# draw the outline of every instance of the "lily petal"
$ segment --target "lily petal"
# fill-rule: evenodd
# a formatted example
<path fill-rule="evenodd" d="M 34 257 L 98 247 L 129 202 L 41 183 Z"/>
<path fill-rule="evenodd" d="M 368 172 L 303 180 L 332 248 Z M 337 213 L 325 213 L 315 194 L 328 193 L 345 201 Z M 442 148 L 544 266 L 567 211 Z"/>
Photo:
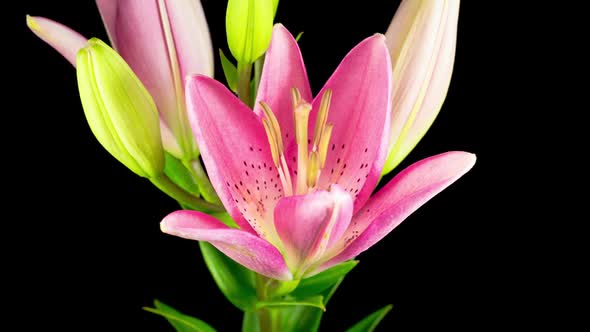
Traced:
<path fill-rule="evenodd" d="M 378 34 L 364 40 L 349 52 L 313 102 L 313 113 L 310 117 L 314 122 L 309 126 L 311 138 L 315 125 L 315 120 L 322 96 L 327 89 L 332 89 L 332 98 L 327 123 L 333 123 L 333 128 L 325 165 L 320 177 L 319 186 L 324 188 L 332 183 L 338 183 L 355 198 L 355 212 L 365 203 L 379 179 L 388 148 L 392 83 L 390 56 L 386 47 L 384 36 Z"/>
<path fill-rule="evenodd" d="M 247 223 L 261 236 L 278 246 L 279 242 L 272 221 L 272 212 L 276 203 L 283 195 L 277 171 L 273 161 L 265 131 L 259 117 L 255 114 L 225 87 L 220 83 L 201 74 L 188 79 L 186 88 L 188 113 L 189 119 L 201 150 L 202 157 L 212 184 L 229 213 L 242 229 L 251 230 Z"/>
<path fill-rule="evenodd" d="M 76 66 L 76 56 L 78 51 L 85 46 L 88 40 L 77 32 L 59 23 L 43 17 L 35 17 L 27 15 L 27 24 L 31 31 L 41 39 L 51 46 L 63 56 L 74 66 Z"/>
<path fill-rule="evenodd" d="M 294 273 L 296 278 L 300 277 L 308 266 L 313 263 L 333 244 L 339 239 L 347 228 L 352 217 L 352 209 L 353 205 L 351 197 L 339 185 L 333 185 L 330 191 L 322 190 L 304 195 L 292 196 L 282 198 L 276 206 L 274 220 L 278 234 L 284 245 L 284 250 L 288 266 Z"/>
<path fill-rule="evenodd" d="M 182 210 L 171 213 L 161 221 L 161 228 L 164 233 L 198 241 L 206 241 L 210 243 L 229 257 L 246 267 L 267 277 L 282 280 L 291 280 L 292 276 L 288 269 L 280 252 L 270 243 L 250 233 L 241 230 L 229 228 L 218 220 L 206 214 L 196 211 Z"/>
<path fill-rule="evenodd" d="M 402 161 L 424 135 L 433 122 L 439 112 L 449 87 L 454 61 L 460 0 L 443 0 L 439 1 L 419 0 L 406 0 L 401 3 L 386 33 L 387 41 L 393 61 L 394 89 L 392 111 L 392 123 L 389 155 L 383 173 L 388 173 Z"/>
<path fill-rule="evenodd" d="M 320 267 L 320 271 L 356 256 L 364 251 L 383 238 L 418 208 L 458 179 L 473 167 L 476 160 L 476 155 L 465 152 L 453 151 L 426 158 L 410 166 L 395 177 L 384 187 L 372 197 L 359 213 L 354 216 L 350 227 L 343 237 L 340 247 L 345 249 Z"/>
<path fill-rule="evenodd" d="M 296 88 L 300 91 L 302 98 L 310 103 L 312 100 L 312 95 L 305 67 L 298 44 L 288 30 L 282 24 L 276 24 L 273 30 L 271 42 L 266 54 L 262 73 L 257 95 L 256 102 L 254 106 L 254 112 L 262 117 L 263 112 L 259 102 L 263 101 L 268 104 L 276 116 L 281 129 L 285 146 L 289 147 L 295 139 L 291 88 Z"/>
<path fill-rule="evenodd" d="M 178 158 L 190 160 L 196 158 L 198 152 L 185 114 L 183 80 L 187 75 L 202 74 L 213 75 L 213 56 L 210 38 L 204 14 L 199 1 L 183 0 L 172 1 L 168 0 L 97 0 L 97 4 L 113 46 L 127 62 L 144 84 L 156 102 L 165 127 L 173 133 L 174 141 L 170 141 L 170 135 L 162 135 L 167 150 Z"/>

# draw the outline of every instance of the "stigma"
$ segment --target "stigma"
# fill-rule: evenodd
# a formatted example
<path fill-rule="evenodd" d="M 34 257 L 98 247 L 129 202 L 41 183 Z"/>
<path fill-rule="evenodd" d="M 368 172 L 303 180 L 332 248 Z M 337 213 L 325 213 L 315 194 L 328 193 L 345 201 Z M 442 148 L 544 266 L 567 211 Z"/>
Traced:
<path fill-rule="evenodd" d="M 262 122 L 268 139 L 273 161 L 277 169 L 284 191 L 285 196 L 302 195 L 316 190 L 319 178 L 326 161 L 327 153 L 333 125 L 327 123 L 328 114 L 332 93 L 331 89 L 326 89 L 322 97 L 318 111 L 312 140 L 308 138 L 309 115 L 312 109 L 311 104 L 304 100 L 297 88 L 292 88 L 291 92 L 295 134 L 297 149 L 297 162 L 295 174 L 295 185 L 293 183 L 285 157 L 284 145 L 282 139 L 280 127 L 276 117 L 268 105 L 264 101 L 260 102 L 264 115 Z"/>

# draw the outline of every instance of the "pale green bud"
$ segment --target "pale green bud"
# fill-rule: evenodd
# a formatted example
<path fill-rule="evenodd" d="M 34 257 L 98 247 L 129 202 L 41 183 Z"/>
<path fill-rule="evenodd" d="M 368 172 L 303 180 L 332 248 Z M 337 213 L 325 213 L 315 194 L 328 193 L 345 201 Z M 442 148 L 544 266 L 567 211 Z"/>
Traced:
<path fill-rule="evenodd" d="M 270 42 L 273 26 L 273 22 L 278 0 L 229 0 L 226 15 L 226 23 L 227 39 L 230 50 L 235 59 L 240 63 L 252 64 L 258 58 L 267 50 Z"/>
<path fill-rule="evenodd" d="M 124 60 L 110 47 L 97 38 L 91 38 L 85 47 L 78 52 L 76 60 L 77 66 L 77 75 L 80 97 L 89 126 L 101 145 L 118 160 L 138 175 L 149 178 L 162 174 L 164 166 L 164 152 L 161 140 L 159 117 L 155 103 L 149 93 Z"/>

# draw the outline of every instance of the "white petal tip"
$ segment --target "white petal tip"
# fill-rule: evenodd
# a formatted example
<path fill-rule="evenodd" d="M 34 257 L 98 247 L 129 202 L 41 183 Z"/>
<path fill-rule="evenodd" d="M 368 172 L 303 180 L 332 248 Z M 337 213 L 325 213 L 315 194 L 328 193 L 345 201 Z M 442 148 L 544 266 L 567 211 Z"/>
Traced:
<path fill-rule="evenodd" d="M 166 223 L 166 221 L 165 220 L 160 223 L 160 230 L 164 233 L 168 233 L 168 229 Z"/>
<path fill-rule="evenodd" d="M 383 41 L 387 40 L 386 39 L 385 35 L 381 33 L 375 33 L 372 37 L 377 39 L 378 38 L 382 40 Z"/>
<path fill-rule="evenodd" d="M 465 172 L 469 171 L 474 165 L 477 159 L 476 154 L 467 152 L 459 151 L 453 151 L 451 155 L 453 159 L 450 160 L 454 160 L 457 162 L 457 166 L 461 167 L 465 169 Z"/>

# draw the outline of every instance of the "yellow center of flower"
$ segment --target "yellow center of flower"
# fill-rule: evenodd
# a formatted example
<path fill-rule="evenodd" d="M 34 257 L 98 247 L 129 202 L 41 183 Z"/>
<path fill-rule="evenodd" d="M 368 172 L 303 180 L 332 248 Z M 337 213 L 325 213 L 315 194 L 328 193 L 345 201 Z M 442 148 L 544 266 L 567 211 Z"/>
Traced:
<path fill-rule="evenodd" d="M 295 194 L 293 190 L 293 186 L 290 174 L 284 154 L 284 147 L 279 124 L 274 114 L 268 105 L 264 101 L 260 103 L 266 118 L 262 119 L 271 150 L 272 157 L 284 189 L 285 196 L 305 194 L 312 191 L 316 188 L 321 171 L 325 164 L 328 147 L 332 131 L 333 125 L 327 123 L 328 114 L 332 92 L 327 88 L 322 97 L 316 120 L 313 141 L 308 141 L 308 128 L 309 116 L 312 106 L 302 98 L 298 89 L 294 88 L 291 91 L 297 149 L 297 165 Z M 311 142 L 311 150 L 307 147 Z"/>

